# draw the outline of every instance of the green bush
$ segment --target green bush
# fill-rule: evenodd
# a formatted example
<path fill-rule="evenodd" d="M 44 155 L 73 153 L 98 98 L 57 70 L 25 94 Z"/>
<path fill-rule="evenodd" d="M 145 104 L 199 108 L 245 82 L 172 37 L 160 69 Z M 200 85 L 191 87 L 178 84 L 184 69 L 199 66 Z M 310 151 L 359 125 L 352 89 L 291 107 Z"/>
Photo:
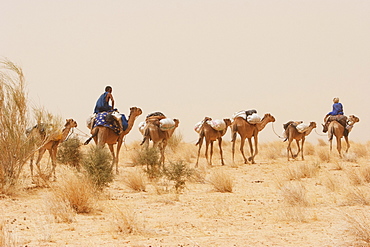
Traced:
<path fill-rule="evenodd" d="M 136 165 L 145 166 L 144 172 L 145 171 L 148 175 L 148 177 L 152 179 L 161 177 L 162 173 L 160 169 L 160 156 L 159 152 L 157 148 L 143 148 L 136 152 L 136 154 L 134 158 L 133 156 L 133 161 L 134 165 Z"/>
<path fill-rule="evenodd" d="M 170 166 L 169 164 L 168 166 L 163 168 L 163 173 L 167 179 L 174 182 L 174 185 L 176 192 L 181 192 L 185 187 L 187 179 L 192 176 L 194 172 L 193 169 L 188 168 L 188 165 L 182 161 L 181 161 L 174 163 L 170 162 Z"/>
<path fill-rule="evenodd" d="M 84 167 L 87 173 L 87 176 L 94 185 L 100 190 L 107 186 L 111 182 L 113 181 L 113 176 L 112 167 L 113 169 L 112 157 L 110 153 L 106 148 L 101 148 L 96 146 L 92 146 L 84 156 L 82 160 L 83 167 Z"/>
<path fill-rule="evenodd" d="M 81 143 L 81 141 L 76 137 L 72 137 L 74 138 L 70 138 L 62 143 L 59 148 L 57 156 L 57 158 L 60 163 L 68 165 L 75 168 L 80 169 L 80 163 L 82 158 L 82 154 L 80 149 Z"/>

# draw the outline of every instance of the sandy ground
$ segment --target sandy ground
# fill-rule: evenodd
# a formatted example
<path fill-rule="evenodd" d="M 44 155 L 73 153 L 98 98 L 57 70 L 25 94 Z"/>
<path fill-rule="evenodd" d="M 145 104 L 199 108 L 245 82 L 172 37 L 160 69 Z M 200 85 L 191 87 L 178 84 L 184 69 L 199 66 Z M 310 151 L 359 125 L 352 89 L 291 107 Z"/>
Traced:
<path fill-rule="evenodd" d="M 88 214 L 75 214 L 72 223 L 57 223 L 50 211 L 50 199 L 53 191 L 49 188 L 32 187 L 29 176 L 25 173 L 21 192 L 14 196 L 3 196 L 0 200 L 0 214 L 3 220 L 4 235 L 9 246 L 354 246 L 360 243 L 352 232 L 350 224 L 344 215 L 367 212 L 370 207 L 363 202 L 353 202 L 353 198 L 348 196 L 347 186 L 369 191 L 368 183 L 352 184 L 348 171 L 359 171 L 370 164 L 368 157 L 359 158 L 355 161 L 337 160 L 330 162 L 323 162 L 318 159 L 317 154 L 305 155 L 306 161 L 299 160 L 287 162 L 285 156 L 279 154 L 277 158 L 269 159 L 263 152 L 256 157 L 256 164 L 243 164 L 240 153 L 236 153 L 237 161 L 232 165 L 230 151 L 225 152 L 226 166 L 220 166 L 218 151 L 216 147 L 213 167 L 208 167 L 203 155 L 197 172 L 203 175 L 204 181 L 188 181 L 184 191 L 178 195 L 171 189 L 171 185 L 165 186 L 147 182 L 145 192 L 134 192 L 124 184 L 126 174 L 138 171 L 130 162 L 127 150 L 123 150 L 119 166 L 120 173 L 99 198 L 93 211 Z M 208 181 L 212 173 L 217 170 L 222 170 L 234 180 L 232 193 L 218 193 Z M 287 196 L 283 192 L 287 185 L 302 186 L 307 203 L 298 206 L 288 202 Z M 310 177 L 292 179 L 290 175 L 304 165 L 319 167 L 318 172 Z M 131 218 L 132 233 L 125 233 L 118 231 L 117 215 L 125 215 Z M 194 153 L 188 157 L 190 166 L 194 168 L 196 151 L 195 147 L 187 149 Z M 61 164 L 58 168 L 58 179 L 66 170 Z M 44 157 L 44 163 L 49 162 Z"/>

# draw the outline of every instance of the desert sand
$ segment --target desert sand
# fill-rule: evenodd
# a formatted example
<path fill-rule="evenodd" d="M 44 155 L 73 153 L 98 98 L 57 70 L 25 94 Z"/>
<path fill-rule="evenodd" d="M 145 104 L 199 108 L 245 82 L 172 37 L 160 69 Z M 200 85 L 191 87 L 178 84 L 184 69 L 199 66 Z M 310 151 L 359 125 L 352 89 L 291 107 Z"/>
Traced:
<path fill-rule="evenodd" d="M 260 152 L 256 157 L 256 164 L 244 164 L 237 148 L 235 164 L 231 159 L 231 144 L 224 141 L 225 166 L 221 166 L 217 145 L 215 148 L 212 167 L 207 165 L 203 149 L 196 175 L 188 179 L 184 190 L 177 194 L 170 182 L 160 181 L 150 181 L 140 167 L 134 165 L 132 161 L 132 153 L 139 148 L 137 143 L 127 145 L 122 149 L 119 165 L 120 172 L 103 192 L 94 201 L 93 209 L 88 213 L 72 213 L 70 222 L 63 222 L 55 216 L 55 204 L 51 203 L 55 189 L 61 186 L 64 180 L 73 175 L 73 169 L 61 164 L 57 166 L 57 181 L 48 186 L 36 186 L 31 183 L 28 166 L 24 166 L 24 172 L 18 192 L 13 195 L 3 195 L 0 199 L 0 210 L 3 242 L 8 246 L 182 246 L 357 246 L 369 244 L 365 231 L 361 232 L 360 222 L 366 228 L 370 222 L 367 217 L 370 201 L 369 179 L 367 173 L 370 163 L 367 144 L 352 143 L 350 152 L 341 160 L 334 151 L 329 157 L 329 147 L 322 142 L 315 145 L 307 142 L 304 161 L 299 157 L 295 160 L 287 162 L 285 142 L 278 141 L 271 143 L 260 143 Z M 196 161 L 197 147 L 192 143 L 180 143 L 176 149 L 166 149 L 166 164 L 183 160 L 192 169 Z M 210 182 L 215 172 L 220 172 L 233 181 L 232 192 L 218 192 Z M 128 186 L 126 181 L 132 173 L 141 173 L 145 179 L 145 191 L 136 192 Z M 41 164 L 46 167 L 50 162 L 46 154 Z"/>

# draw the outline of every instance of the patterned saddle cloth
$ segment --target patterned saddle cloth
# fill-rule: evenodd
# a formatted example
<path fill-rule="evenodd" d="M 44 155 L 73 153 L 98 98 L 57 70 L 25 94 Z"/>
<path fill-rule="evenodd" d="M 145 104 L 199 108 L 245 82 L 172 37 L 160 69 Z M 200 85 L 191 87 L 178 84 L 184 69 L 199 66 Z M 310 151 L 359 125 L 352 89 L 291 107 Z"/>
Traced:
<path fill-rule="evenodd" d="M 120 132 L 120 128 L 117 122 L 118 121 L 107 121 L 106 118 L 108 114 L 108 112 L 101 112 L 97 114 L 94 123 L 94 127 L 98 126 L 102 126 L 107 127 L 111 129 L 118 135 Z M 124 114 L 121 114 L 122 117 L 121 118 L 123 129 L 124 130 L 126 130 L 128 126 L 128 122 Z"/>

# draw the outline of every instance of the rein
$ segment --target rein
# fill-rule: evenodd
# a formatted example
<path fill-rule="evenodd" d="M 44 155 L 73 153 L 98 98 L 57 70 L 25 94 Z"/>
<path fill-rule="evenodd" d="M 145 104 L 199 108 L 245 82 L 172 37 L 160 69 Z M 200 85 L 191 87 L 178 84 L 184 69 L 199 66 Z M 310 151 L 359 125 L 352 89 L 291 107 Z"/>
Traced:
<path fill-rule="evenodd" d="M 274 128 L 274 123 L 273 121 L 271 127 L 272 125 L 272 129 L 274 133 L 277 137 L 281 139 L 285 139 L 285 137 L 283 137 L 277 134 Z"/>

